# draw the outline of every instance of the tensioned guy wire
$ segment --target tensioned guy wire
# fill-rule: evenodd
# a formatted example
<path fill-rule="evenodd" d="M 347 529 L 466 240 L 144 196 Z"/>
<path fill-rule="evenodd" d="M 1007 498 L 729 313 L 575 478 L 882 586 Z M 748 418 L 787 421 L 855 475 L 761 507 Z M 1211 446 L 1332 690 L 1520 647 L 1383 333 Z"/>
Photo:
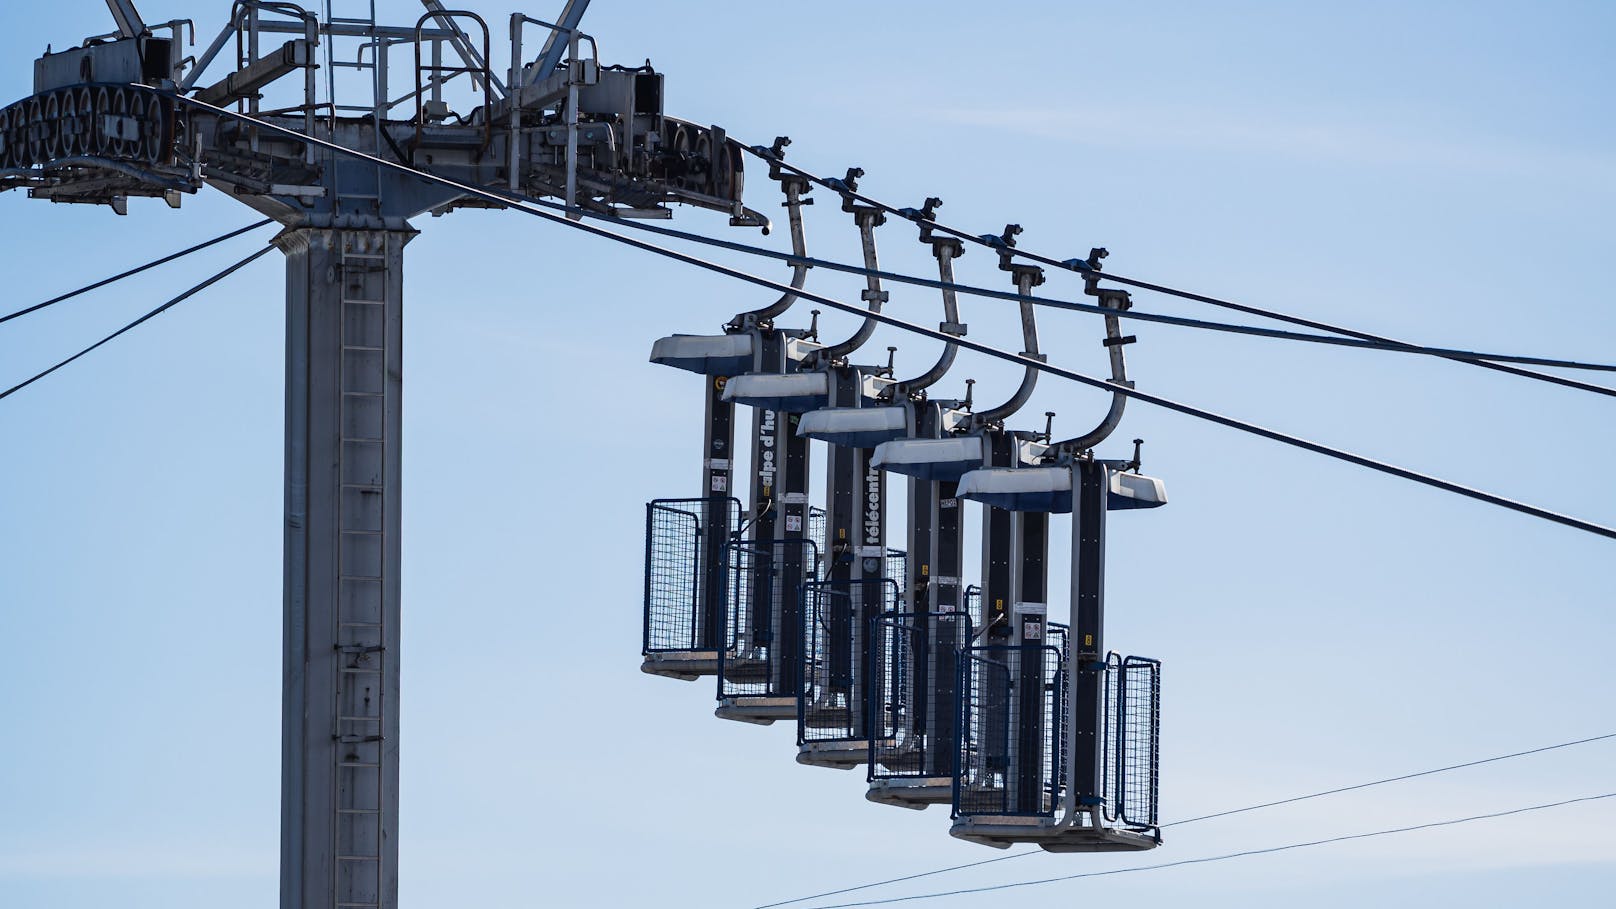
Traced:
<path fill-rule="evenodd" d="M 1248 806 L 1226 810 L 1162 824 L 1162 828 L 1179 826 L 1373 787 L 1592 743 L 1616 738 L 1616 731 L 1570 741 L 1425 770 Z M 752 909 L 771 909 L 884 886 L 916 879 L 1029 856 L 1045 854 L 1041 849 L 1036 848 L 985 860 L 952 866 L 761 905 Z"/>
<path fill-rule="evenodd" d="M 1006 890 L 1079 879 L 1110 876 L 1225 861 L 1237 858 L 1269 854 L 1331 844 L 1456 825 L 1517 815 L 1616 797 L 1616 791 L 1464 817 L 1289 844 L 1155 864 L 1074 874 L 979 887 L 818 906 L 812 909 L 845 909 Z"/>
<path fill-rule="evenodd" d="M 151 319 L 226 277 L 274 249 L 267 245 L 179 294 L 91 345 L 27 379 L 0 392 L 0 400 L 8 397 L 66 366 L 141 324 Z"/>
<path fill-rule="evenodd" d="M 1163 824 L 1163 828 L 1209 820 L 1303 801 L 1432 775 L 1566 748 L 1616 738 L 1616 732 L 1520 751 L 1387 778 L 1234 809 L 1222 811 Z"/>
<path fill-rule="evenodd" d="M 270 219 L 264 219 L 254 223 L 109 277 L 0 317 L 0 324 L 111 284 L 123 279 L 190 255 L 274 222 Z"/>
<path fill-rule="evenodd" d="M 1101 279 L 1249 314 L 1363 340 L 1396 345 L 1411 346 L 1391 338 L 1184 290 L 1112 273 L 1097 273 Z M 1085 263 L 1075 259 L 1061 260 L 1013 247 L 996 246 L 982 237 L 921 216 L 912 210 L 899 208 L 848 189 L 848 194 L 858 201 L 958 238 L 1040 264 L 1080 273 L 1087 273 Z M 1447 358 L 1526 378 L 1565 385 L 1570 382 L 1559 377 L 1498 362 L 1454 356 Z M 749 153 L 823 187 L 840 192 L 845 188 L 777 158 L 761 146 L 743 146 Z"/>
<path fill-rule="evenodd" d="M 201 109 L 397 172 L 450 187 L 467 195 L 495 202 L 517 211 L 778 292 L 786 293 L 918 335 L 1133 399 L 1352 464 L 1615 540 L 1616 529 L 1459 484 L 1157 395 L 1053 365 L 962 337 L 942 332 L 766 278 L 560 215 L 502 193 L 468 185 L 406 165 L 359 152 L 296 130 L 183 96 L 176 101 Z"/>

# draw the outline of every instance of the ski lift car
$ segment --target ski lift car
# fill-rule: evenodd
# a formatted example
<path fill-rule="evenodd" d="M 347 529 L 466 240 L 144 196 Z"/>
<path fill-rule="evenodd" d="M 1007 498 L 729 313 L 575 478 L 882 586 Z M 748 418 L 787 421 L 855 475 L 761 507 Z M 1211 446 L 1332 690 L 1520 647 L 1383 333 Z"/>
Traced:
<path fill-rule="evenodd" d="M 973 646 L 966 652 L 959 690 L 961 729 L 951 834 L 961 839 L 1002 848 L 1028 842 L 1052 852 L 1139 851 L 1160 844 L 1157 816 L 1160 664 L 1154 660 L 1103 653 L 1105 527 L 1107 511 L 1134 508 L 1141 500 L 1166 501 L 1160 481 L 1123 481 L 1119 488 L 1129 493 L 1120 509 L 1112 505 L 1119 486 L 1111 478 L 1138 465 L 1134 462 L 1075 459 L 1054 467 L 974 470 L 961 480 L 961 495 L 997 508 L 1031 513 L 1064 507 L 1073 513 L 1071 595 L 1074 634 L 1050 643 L 1040 604 L 1024 604 L 1012 626 L 1021 630 L 1013 639 Z"/>

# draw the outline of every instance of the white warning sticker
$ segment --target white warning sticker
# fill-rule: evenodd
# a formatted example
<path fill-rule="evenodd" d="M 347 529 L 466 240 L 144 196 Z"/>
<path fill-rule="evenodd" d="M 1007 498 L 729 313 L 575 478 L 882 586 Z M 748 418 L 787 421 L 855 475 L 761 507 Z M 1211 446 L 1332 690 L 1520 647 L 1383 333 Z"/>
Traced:
<path fill-rule="evenodd" d="M 1044 636 L 1044 622 L 1037 620 L 1029 620 L 1023 623 L 1023 640 L 1042 640 Z"/>
<path fill-rule="evenodd" d="M 721 474 L 711 474 L 710 487 L 712 492 L 728 492 L 728 476 Z"/>
<path fill-rule="evenodd" d="M 787 514 L 785 517 L 785 528 L 787 532 L 794 533 L 801 533 L 803 524 L 802 516 L 795 514 Z"/>

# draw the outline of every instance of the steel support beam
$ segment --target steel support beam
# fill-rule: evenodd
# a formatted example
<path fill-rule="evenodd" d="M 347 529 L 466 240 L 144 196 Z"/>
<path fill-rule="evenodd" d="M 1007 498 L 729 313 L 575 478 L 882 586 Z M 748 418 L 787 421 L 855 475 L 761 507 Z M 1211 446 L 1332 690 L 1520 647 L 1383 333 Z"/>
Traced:
<path fill-rule="evenodd" d="M 286 490 L 281 908 L 289 909 L 395 909 L 397 905 L 400 591 L 400 438 L 402 251 L 415 231 L 292 227 L 275 240 L 287 258 Z"/>
<path fill-rule="evenodd" d="M 1018 749 L 1018 767 L 1015 809 L 1018 813 L 1035 813 L 1043 809 L 1045 768 L 1053 759 L 1044 745 L 1046 731 L 1044 705 L 1047 611 L 1047 589 L 1048 513 L 1015 511 L 1012 515 L 1016 564 L 1015 640 L 1020 646 L 1016 698 Z"/>
<path fill-rule="evenodd" d="M 147 30 L 146 24 L 131 0 L 107 0 L 107 5 L 122 35 L 130 38 L 138 36 Z"/>
<path fill-rule="evenodd" d="M 935 616 L 964 609 L 962 577 L 964 561 L 963 523 L 956 482 L 923 480 L 912 477 L 908 478 L 908 611 L 915 615 L 915 636 L 924 655 L 910 670 L 917 730 L 927 743 L 924 772 L 939 777 L 953 775 L 956 757 L 958 719 L 956 707 L 960 648 L 969 643 L 969 635 L 962 636 L 963 627 L 956 620 L 940 621 Z M 939 438 L 942 405 L 925 401 L 915 406 L 916 437 Z"/>
<path fill-rule="evenodd" d="M 753 641 L 767 642 L 772 650 L 771 689 L 780 696 L 796 696 L 801 686 L 803 627 L 799 586 L 814 568 L 804 564 L 804 552 L 799 546 L 774 544 L 799 542 L 808 536 L 808 489 L 810 466 L 809 440 L 796 434 L 800 415 L 759 408 L 753 411 L 752 444 L 751 536 L 765 555 L 758 559 L 752 584 Z M 772 329 L 761 333 L 758 366 L 763 371 L 793 371 L 796 367 L 786 361 L 785 350 L 790 334 Z"/>
<path fill-rule="evenodd" d="M 989 644 L 1012 644 L 1012 610 L 1016 594 L 1014 579 L 1017 565 L 1016 523 L 1014 514 L 1007 510 L 984 505 L 981 541 L 982 550 L 981 585 L 982 623 L 989 631 Z M 1008 431 L 989 430 L 984 435 L 987 467 L 1012 467 L 1015 454 L 1015 441 Z"/>
<path fill-rule="evenodd" d="M 562 54 L 568 50 L 570 34 L 578 29 L 582 19 L 588 8 L 590 0 L 568 0 L 552 32 L 548 35 L 535 63 L 532 70 L 531 82 L 536 82 L 548 76 L 562 61 Z M 521 65 L 518 60 L 515 65 Z"/>
<path fill-rule="evenodd" d="M 829 444 L 826 499 L 829 560 L 826 576 L 839 594 L 828 601 L 827 658 L 831 686 L 850 692 L 850 709 L 855 717 L 855 728 L 862 728 L 866 706 L 863 696 L 867 687 L 869 619 L 882 610 L 880 581 L 885 577 L 886 537 L 885 524 L 886 472 L 872 466 L 873 449 Z M 856 366 L 844 366 L 831 369 L 831 407 L 856 407 L 865 372 Z M 856 584 L 862 590 L 858 596 L 850 595 Z"/>
<path fill-rule="evenodd" d="M 723 638 L 725 622 L 725 550 L 731 530 L 729 502 L 733 463 L 735 405 L 721 398 L 728 377 L 706 376 L 704 453 L 701 488 L 709 503 L 702 513 L 700 560 L 700 588 L 702 597 L 697 618 L 698 626 L 695 642 L 698 650 L 717 650 L 725 645 Z"/>
<path fill-rule="evenodd" d="M 1089 460 L 1073 466 L 1074 496 L 1071 572 L 1072 598 L 1071 651 L 1068 670 L 1074 673 L 1075 695 L 1069 757 L 1075 794 L 1081 805 L 1099 805 L 1103 798 L 1104 757 L 1100 753 L 1104 707 L 1104 575 L 1106 509 L 1109 469 L 1103 464 Z"/>

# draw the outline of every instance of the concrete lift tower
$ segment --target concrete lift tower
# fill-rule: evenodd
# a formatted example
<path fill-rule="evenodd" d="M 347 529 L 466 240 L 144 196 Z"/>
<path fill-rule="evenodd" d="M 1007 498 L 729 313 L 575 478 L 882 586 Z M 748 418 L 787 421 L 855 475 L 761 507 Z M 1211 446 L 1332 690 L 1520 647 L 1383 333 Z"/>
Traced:
<path fill-rule="evenodd" d="M 552 196 L 584 209 L 626 217 L 669 217 L 671 202 L 726 212 L 734 226 L 766 226 L 767 220 L 741 206 L 742 151 L 719 130 L 663 116 L 661 75 L 649 67 L 601 66 L 594 40 L 578 29 L 589 0 L 569 0 L 555 23 L 511 15 L 509 70 L 492 70 L 489 27 L 481 17 L 428 0 L 414 23 L 380 25 L 373 0 L 325 0 L 318 11 L 280 0 L 234 0 L 228 23 L 195 59 L 181 51 L 182 20 L 149 26 L 130 0 L 107 0 L 118 30 L 36 60 L 34 95 L 0 110 L 0 189 L 25 188 L 34 199 L 109 205 L 124 214 L 130 197 L 160 197 L 176 208 L 206 183 L 283 224 L 274 244 L 285 254 L 287 301 L 281 902 L 283 909 L 392 909 L 396 907 L 399 738 L 401 354 L 404 249 L 415 233 L 411 218 L 489 202 L 255 125 L 258 120 L 516 199 Z M 536 57 L 523 52 L 528 34 L 541 38 Z M 389 72 L 401 64 L 408 75 L 395 87 Z"/>

